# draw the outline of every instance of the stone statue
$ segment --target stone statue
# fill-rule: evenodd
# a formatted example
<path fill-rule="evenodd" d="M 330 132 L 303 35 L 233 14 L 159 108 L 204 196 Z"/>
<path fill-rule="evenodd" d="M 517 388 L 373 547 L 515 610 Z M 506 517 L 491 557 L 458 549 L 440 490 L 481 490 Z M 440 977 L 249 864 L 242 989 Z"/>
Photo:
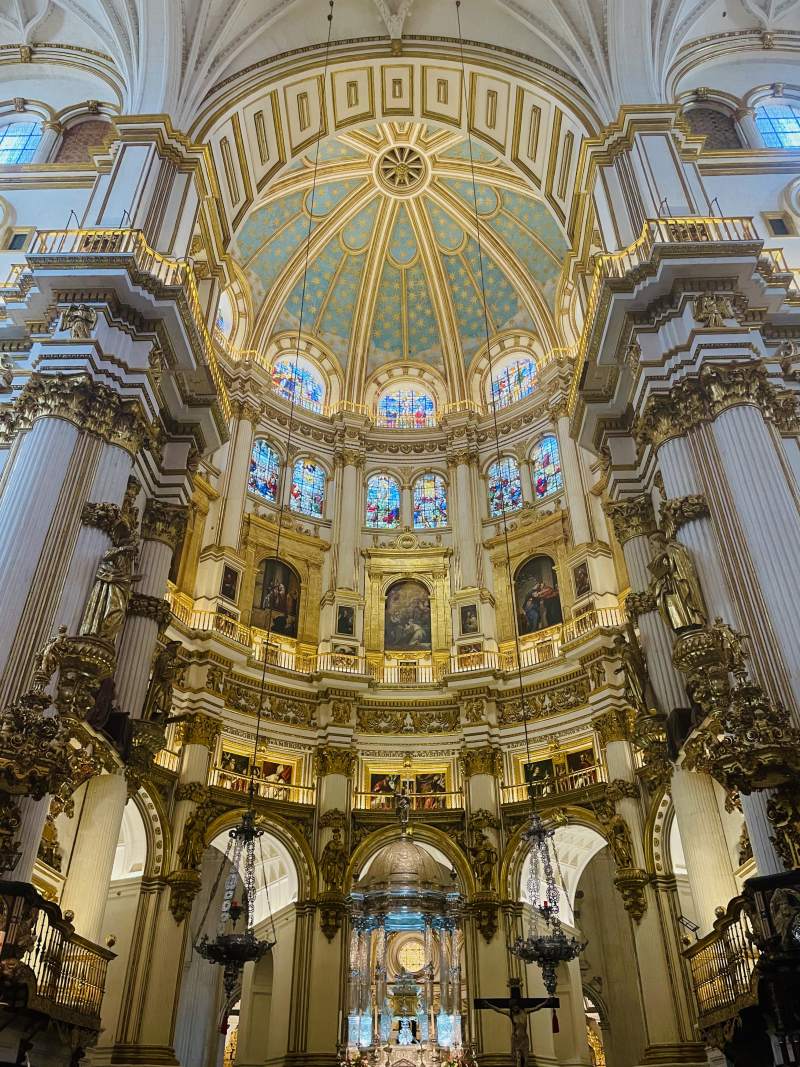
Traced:
<path fill-rule="evenodd" d="M 634 862 L 633 847 L 630 831 L 623 817 L 616 813 L 608 823 L 609 843 L 616 863 L 618 867 L 630 868 L 635 866 Z"/>
<path fill-rule="evenodd" d="M 131 587 L 139 577 L 132 572 L 138 549 L 136 542 L 130 541 L 117 547 L 110 548 L 104 553 L 97 570 L 94 584 L 90 592 L 79 631 L 81 636 L 97 637 L 113 645 L 124 623 Z"/>
<path fill-rule="evenodd" d="M 621 659 L 622 665 L 615 673 L 624 675 L 625 696 L 631 706 L 640 715 L 650 715 L 652 708 L 657 710 L 658 704 L 647 671 L 645 658 L 635 634 L 633 627 L 629 627 L 629 635 L 627 640 L 622 634 L 617 634 L 614 639 L 614 650 Z"/>
<path fill-rule="evenodd" d="M 398 821 L 402 829 L 402 833 L 406 833 L 410 819 L 411 799 L 406 792 L 405 787 L 395 794 L 395 809 Z"/>
<path fill-rule="evenodd" d="M 725 320 L 736 317 L 730 298 L 723 294 L 712 294 L 706 293 L 696 298 L 694 308 L 695 318 L 709 328 L 724 328 Z"/>
<path fill-rule="evenodd" d="M 73 304 L 62 313 L 61 328 L 70 330 L 72 338 L 76 340 L 85 340 L 90 338 L 91 332 L 97 321 L 97 311 L 89 305 L 83 304 L 78 305 Z"/>
<path fill-rule="evenodd" d="M 327 890 L 341 891 L 348 862 L 348 856 L 347 851 L 341 839 L 341 830 L 338 826 L 332 829 L 332 837 L 323 850 L 320 859 L 320 871 Z"/>
<path fill-rule="evenodd" d="M 497 867 L 498 853 L 485 833 L 479 830 L 473 830 L 472 837 L 473 842 L 469 850 L 474 862 L 475 870 L 482 890 L 487 891 L 492 889 L 494 874 Z"/>
<path fill-rule="evenodd" d="M 174 682 L 181 666 L 181 642 L 173 640 L 168 642 L 164 648 L 156 655 L 144 706 L 143 719 L 163 724 L 169 716 L 171 708 Z"/>
<path fill-rule="evenodd" d="M 704 627 L 708 621 L 702 592 L 695 567 L 688 550 L 676 539 L 667 540 L 662 531 L 656 531 L 649 540 L 653 549 L 653 557 L 648 566 L 653 578 L 655 596 L 662 616 L 676 634 Z"/>
<path fill-rule="evenodd" d="M 60 656 L 70 641 L 67 635 L 68 629 L 66 625 L 61 625 L 59 629 L 57 635 L 49 640 L 35 657 L 34 666 L 33 691 L 38 694 L 43 693 L 60 664 Z"/>
<path fill-rule="evenodd" d="M 205 848 L 205 835 L 208 813 L 206 804 L 201 802 L 190 815 L 184 827 L 182 838 L 178 850 L 178 860 L 182 870 L 197 870 L 200 866 Z"/>

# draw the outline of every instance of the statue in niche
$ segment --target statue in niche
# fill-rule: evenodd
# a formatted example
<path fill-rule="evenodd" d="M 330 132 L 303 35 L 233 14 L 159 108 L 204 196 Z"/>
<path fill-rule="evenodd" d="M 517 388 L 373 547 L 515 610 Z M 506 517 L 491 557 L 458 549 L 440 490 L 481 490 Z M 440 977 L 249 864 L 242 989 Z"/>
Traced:
<path fill-rule="evenodd" d="M 654 592 L 661 615 L 678 636 L 687 631 L 701 628 L 707 624 L 707 616 L 702 592 L 696 570 L 689 551 L 675 539 L 668 540 L 662 531 L 657 531 L 649 538 L 654 555 L 647 567 L 653 577 Z"/>
<path fill-rule="evenodd" d="M 472 830 L 472 841 L 469 850 L 472 857 L 479 884 L 483 891 L 492 890 L 494 874 L 498 860 L 498 853 L 487 836 L 482 830 Z"/>
<path fill-rule="evenodd" d="M 181 667 L 181 642 L 173 640 L 168 642 L 164 648 L 157 653 L 144 705 L 143 719 L 163 724 L 170 715 L 174 683 Z"/>
<path fill-rule="evenodd" d="M 630 868 L 634 867 L 633 845 L 629 828 L 622 816 L 615 814 L 608 823 L 609 844 L 617 866 L 621 868 Z"/>
<path fill-rule="evenodd" d="M 347 851 L 341 839 L 341 827 L 333 827 L 331 839 L 324 848 L 320 858 L 320 871 L 327 891 L 340 891 L 343 884 L 348 862 L 348 856 Z"/>
<path fill-rule="evenodd" d="M 91 333 L 97 322 L 97 311 L 89 305 L 83 304 L 73 304 L 62 313 L 61 328 L 65 330 L 70 330 L 72 338 L 76 340 L 86 340 L 90 338 Z"/>
<path fill-rule="evenodd" d="M 132 573 L 138 550 L 137 542 L 131 540 L 117 547 L 111 547 L 104 553 L 97 570 L 94 583 L 88 598 L 79 632 L 81 636 L 96 637 L 114 646 L 124 622 L 132 586 L 140 576 Z"/>
<path fill-rule="evenodd" d="M 640 715 L 649 715 L 653 709 L 658 710 L 657 701 L 647 672 L 646 661 L 632 625 L 628 624 L 628 638 L 618 633 L 614 639 L 614 650 L 620 658 L 622 665 L 615 673 L 624 677 L 625 696 L 632 708 Z"/>

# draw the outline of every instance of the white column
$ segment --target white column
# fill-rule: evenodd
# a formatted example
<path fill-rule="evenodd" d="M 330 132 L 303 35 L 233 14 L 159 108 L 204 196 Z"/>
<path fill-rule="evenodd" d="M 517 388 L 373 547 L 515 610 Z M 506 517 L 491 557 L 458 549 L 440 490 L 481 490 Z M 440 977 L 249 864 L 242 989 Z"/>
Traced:
<path fill-rule="evenodd" d="M 218 542 L 221 546 L 238 550 L 254 439 L 254 421 L 257 417 L 257 412 L 246 410 L 233 419 L 231 439 L 227 454 L 228 460 L 225 481 L 222 491 L 222 512 L 219 525 Z"/>
<path fill-rule="evenodd" d="M 459 566 L 458 587 L 462 589 L 475 588 L 478 583 L 475 529 L 479 528 L 480 518 L 476 513 L 472 491 L 470 456 L 466 453 L 459 453 L 455 458 L 451 467 L 455 472 L 455 513 L 456 517 L 455 530 Z"/>
<path fill-rule="evenodd" d="M 36 164 L 53 162 L 53 153 L 56 145 L 63 133 L 63 127 L 60 122 L 52 121 L 47 121 L 42 124 L 42 135 L 35 152 L 33 162 Z"/>
<path fill-rule="evenodd" d="M 357 536 L 363 521 L 363 513 L 359 480 L 359 471 L 361 467 L 361 456 L 357 453 L 346 450 L 337 454 L 337 486 L 335 541 L 337 547 L 336 588 L 352 590 L 356 588 L 357 568 L 356 564 Z"/>
<path fill-rule="evenodd" d="M 712 929 L 716 907 L 725 907 L 738 891 L 731 864 L 730 854 L 720 816 L 713 781 L 709 775 L 693 773 L 676 766 L 671 783 L 671 793 L 684 853 L 689 881 L 695 906 L 695 917 L 700 926 L 700 937 Z"/>
<path fill-rule="evenodd" d="M 520 479 L 522 491 L 523 502 L 531 505 L 535 503 L 532 479 L 532 471 L 531 462 L 524 453 L 517 458 L 520 474 Z"/>
<path fill-rule="evenodd" d="M 94 942 L 99 940 L 124 809 L 127 799 L 126 778 L 117 774 L 105 774 L 90 778 L 78 817 L 79 823 L 60 903 L 63 912 L 72 911 L 74 916 L 72 921 L 78 934 Z"/>
<path fill-rule="evenodd" d="M 769 612 L 770 620 L 795 699 L 795 722 L 800 704 L 800 658 L 797 654 L 797 635 L 800 628 L 800 513 L 779 457 L 775 440 L 759 409 L 751 405 L 742 405 L 723 411 L 713 423 L 713 434 L 727 478 L 727 487 L 746 538 L 753 569 Z M 753 463 L 756 456 L 758 465 L 757 477 L 753 476 Z"/>
<path fill-rule="evenodd" d="M 559 446 L 563 479 L 573 535 L 573 541 L 577 545 L 592 541 L 577 448 L 569 432 L 569 418 L 565 413 L 557 418 L 557 435 Z"/>

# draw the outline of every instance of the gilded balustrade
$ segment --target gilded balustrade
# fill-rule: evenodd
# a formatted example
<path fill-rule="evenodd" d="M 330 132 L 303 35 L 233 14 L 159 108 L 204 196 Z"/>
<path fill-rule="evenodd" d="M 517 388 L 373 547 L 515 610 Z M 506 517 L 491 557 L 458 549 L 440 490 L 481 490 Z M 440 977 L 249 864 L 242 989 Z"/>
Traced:
<path fill-rule="evenodd" d="M 754 941 L 754 931 L 743 897 L 735 897 L 725 911 L 721 910 L 710 933 L 684 950 L 684 956 L 688 959 L 697 1006 L 699 1026 L 704 1030 L 735 1017 L 742 1009 L 756 1003 L 757 997 L 752 978 L 760 953 Z"/>

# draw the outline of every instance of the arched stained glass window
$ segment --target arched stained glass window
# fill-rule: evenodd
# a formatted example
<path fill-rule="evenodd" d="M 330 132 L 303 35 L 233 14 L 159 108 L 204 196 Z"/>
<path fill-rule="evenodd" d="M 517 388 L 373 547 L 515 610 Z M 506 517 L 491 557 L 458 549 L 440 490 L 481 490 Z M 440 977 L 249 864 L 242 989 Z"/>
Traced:
<path fill-rule="evenodd" d="M 0 165 L 26 164 L 33 161 L 42 136 L 42 128 L 39 123 L 31 121 L 13 123 L 0 127 Z"/>
<path fill-rule="evenodd" d="M 288 355 L 275 360 L 271 371 L 273 387 L 278 394 L 310 410 L 321 411 L 325 393 L 325 388 L 322 380 L 314 368 L 298 357 Z"/>
<path fill-rule="evenodd" d="M 380 474 L 371 476 L 367 483 L 365 525 L 370 528 L 393 528 L 398 526 L 400 521 L 400 486 L 396 479 L 384 474 Z"/>
<path fill-rule="evenodd" d="M 537 365 L 534 359 L 527 355 L 519 354 L 505 360 L 494 368 L 491 384 L 491 398 L 496 408 L 502 408 L 531 394 L 535 387 L 537 371 Z"/>
<path fill-rule="evenodd" d="M 551 434 L 542 438 L 535 447 L 532 456 L 532 475 L 535 494 L 537 499 L 542 499 L 560 491 L 563 487 L 563 478 L 560 461 L 559 447 L 556 437 Z"/>
<path fill-rule="evenodd" d="M 304 514 L 321 518 L 323 514 L 326 474 L 322 467 L 307 459 L 298 459 L 294 466 L 292 484 L 290 494 L 290 510 Z"/>
<path fill-rule="evenodd" d="M 415 482 L 413 488 L 413 529 L 433 529 L 447 526 L 448 521 L 447 510 L 448 505 L 445 480 L 441 475 L 434 473 L 427 473 L 419 477 Z"/>
<path fill-rule="evenodd" d="M 489 511 L 491 517 L 497 517 L 520 508 L 523 503 L 522 489 L 519 468 L 515 460 L 510 457 L 505 457 L 490 466 L 488 472 Z"/>
<path fill-rule="evenodd" d="M 280 460 L 278 455 L 264 439 L 256 439 L 252 450 L 248 482 L 248 490 L 271 502 L 276 502 L 278 493 L 279 473 Z"/>
<path fill-rule="evenodd" d="M 436 406 L 434 400 L 428 393 L 407 387 L 400 387 L 382 395 L 378 404 L 378 424 L 387 428 L 412 429 L 435 425 Z"/>
<path fill-rule="evenodd" d="M 796 104 L 777 104 L 772 102 L 756 107 L 756 123 L 766 147 L 779 148 L 800 147 L 800 101 Z"/>

